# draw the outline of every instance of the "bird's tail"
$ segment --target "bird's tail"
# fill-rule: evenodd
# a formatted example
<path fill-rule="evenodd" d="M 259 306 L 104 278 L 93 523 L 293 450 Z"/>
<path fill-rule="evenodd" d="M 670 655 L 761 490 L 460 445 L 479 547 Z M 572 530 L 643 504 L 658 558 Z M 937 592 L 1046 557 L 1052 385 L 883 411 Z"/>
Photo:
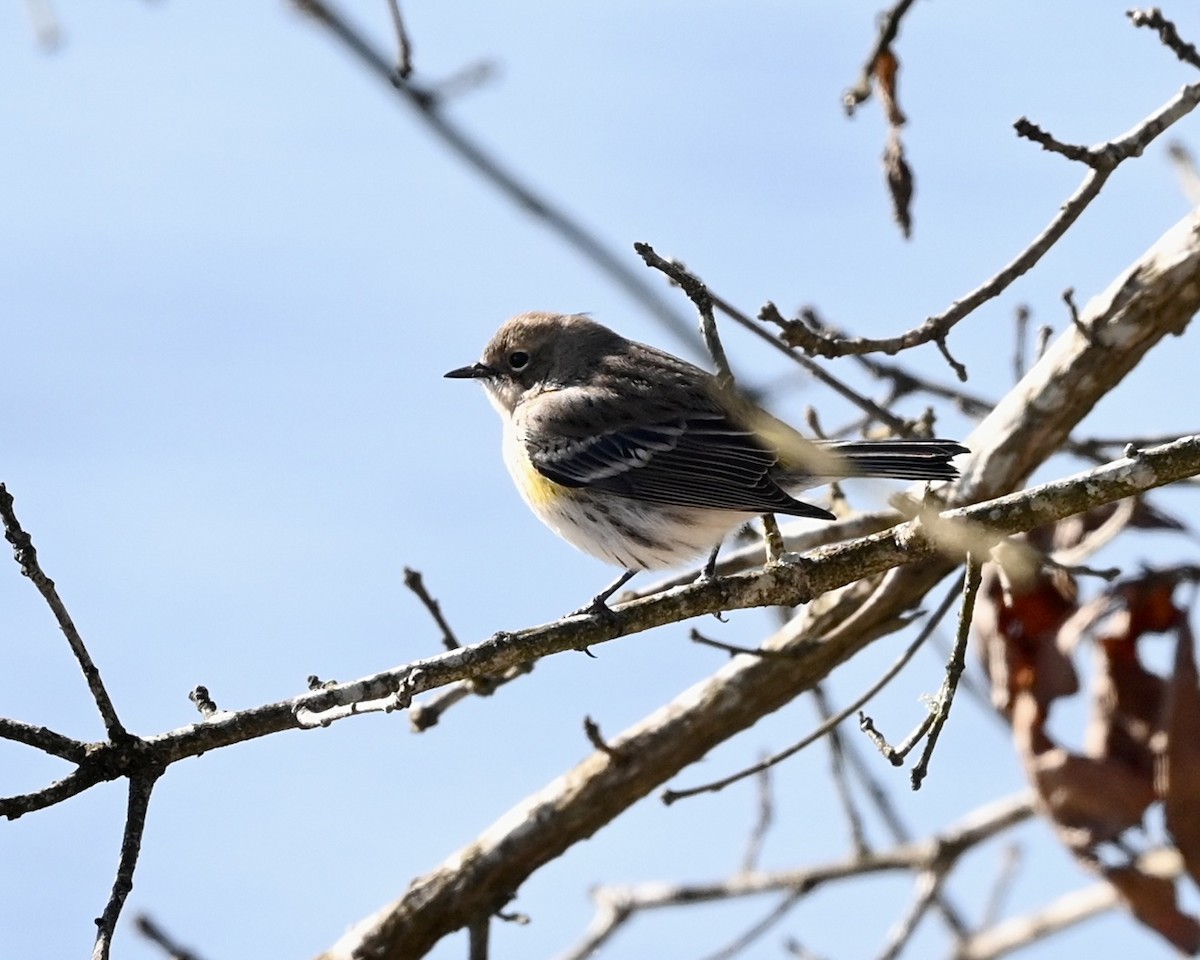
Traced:
<path fill-rule="evenodd" d="M 958 442 L 941 439 L 893 439 L 874 441 L 839 441 L 817 442 L 817 446 L 840 460 L 847 476 L 853 476 L 915 480 L 947 480 L 956 478 L 959 474 L 950 461 L 957 455 L 969 452 L 967 448 Z"/>

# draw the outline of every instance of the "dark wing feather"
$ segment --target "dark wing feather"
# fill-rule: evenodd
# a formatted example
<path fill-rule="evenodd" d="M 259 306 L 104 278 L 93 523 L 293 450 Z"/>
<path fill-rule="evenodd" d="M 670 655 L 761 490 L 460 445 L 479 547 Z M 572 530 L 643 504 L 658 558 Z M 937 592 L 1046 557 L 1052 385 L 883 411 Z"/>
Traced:
<path fill-rule="evenodd" d="M 666 505 L 721 509 L 755 513 L 776 512 L 790 515 L 833 519 L 833 513 L 791 498 L 770 474 L 779 461 L 778 453 L 764 445 L 753 431 L 730 420 L 725 414 L 714 410 L 683 414 L 651 424 L 629 425 L 600 434 L 581 433 L 571 438 L 557 431 L 540 430 L 525 436 L 526 449 L 535 468 L 549 479 L 568 487 L 583 487 Z M 555 438 L 551 443 L 543 439 L 548 433 Z"/>

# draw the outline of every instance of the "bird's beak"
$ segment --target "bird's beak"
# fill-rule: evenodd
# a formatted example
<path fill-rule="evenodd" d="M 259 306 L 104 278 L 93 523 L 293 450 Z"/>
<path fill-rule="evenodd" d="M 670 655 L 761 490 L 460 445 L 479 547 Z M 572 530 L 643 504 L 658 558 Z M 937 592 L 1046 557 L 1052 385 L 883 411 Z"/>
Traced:
<path fill-rule="evenodd" d="M 444 378 L 459 379 L 483 379 L 492 376 L 495 372 L 492 368 L 480 362 L 470 365 L 452 370 L 444 374 Z"/>

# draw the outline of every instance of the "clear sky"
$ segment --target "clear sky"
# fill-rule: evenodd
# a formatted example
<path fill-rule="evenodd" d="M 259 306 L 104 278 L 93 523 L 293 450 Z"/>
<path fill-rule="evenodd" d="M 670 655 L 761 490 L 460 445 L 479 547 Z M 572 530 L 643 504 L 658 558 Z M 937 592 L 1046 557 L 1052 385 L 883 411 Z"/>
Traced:
<path fill-rule="evenodd" d="M 612 572 L 552 537 L 523 508 L 499 460 L 499 424 L 477 387 L 440 376 L 472 360 L 500 321 L 527 308 L 585 312 L 631 336 L 684 352 L 688 348 L 538 224 L 485 185 L 319 29 L 282 2 L 59 3 L 66 42 L 54 54 L 39 50 L 21 3 L 0 6 L 0 473 L 131 729 L 149 735 L 194 721 L 187 691 L 204 682 L 220 706 L 240 709 L 300 693 L 309 674 L 347 680 L 437 651 L 439 633 L 401 581 L 404 566 L 419 568 L 463 641 L 554 619 L 592 595 Z M 1065 140 L 1090 144 L 1126 131 L 1194 77 L 1149 33 L 1127 25 L 1124 1 L 919 3 L 905 21 L 899 48 L 907 152 L 917 177 L 914 239 L 905 243 L 892 223 L 878 163 L 886 132 L 876 103 L 847 121 L 839 103 L 873 41 L 877 3 L 477 3 L 406 3 L 418 75 L 432 83 L 484 58 L 496 66 L 492 81 L 455 99 L 448 111 L 498 157 L 592 228 L 637 270 L 634 240 L 681 258 L 723 296 L 753 313 L 768 298 L 787 312 L 811 303 L 831 322 L 869 336 L 900 332 L 964 295 L 1026 245 L 1079 183 L 1084 171 L 1013 136 L 1011 121 L 1025 114 Z M 559 655 L 491 699 L 463 703 L 427 734 L 411 735 L 404 716 L 373 716 L 244 745 L 173 767 L 156 790 L 127 917 L 143 910 L 211 960 L 313 955 L 586 753 L 583 714 L 615 733 L 722 665 L 722 654 L 690 645 L 684 625 L 603 645 L 596 659 Z M 495 957 L 549 957 L 571 944 L 589 920 L 591 883 L 720 878 L 738 865 L 757 799 L 749 785 L 666 808 L 652 798 L 533 878 L 513 905 L 534 922 L 496 931 Z M 1063 288 L 1084 303 L 1189 210 L 1160 142 L 1118 173 L 1080 223 L 1034 272 L 955 331 L 950 346 L 971 371 L 970 390 L 997 398 L 1011 382 L 1012 314 L 1025 303 L 1037 324 L 1064 327 Z M 0 954 L 21 958 L 86 956 L 111 883 L 123 824 L 123 782 L 0 827 Z M 103 735 L 88 694 L 45 607 L 14 565 L 0 566 L 0 713 L 90 739 Z M 1023 784 L 1003 728 L 972 706 L 955 714 L 922 792 L 878 761 L 915 831 L 927 830 Z M 778 957 L 783 934 L 838 959 L 872 955 L 910 900 L 907 878 L 818 895 L 745 956 Z M 1079 433 L 1139 436 L 1195 430 L 1195 345 L 1172 340 Z M 764 865 L 797 865 L 844 853 L 848 837 L 817 748 L 777 772 L 777 817 Z M 770 908 L 760 902 L 644 917 L 606 949 L 606 958 L 697 956 L 730 939 Z M 774 409 L 797 422 L 811 403 L 831 426 L 847 418 L 846 406 L 732 328 L 725 344 L 744 383 L 777 388 Z M 801 736 L 816 720 L 803 699 L 734 740 L 679 778 L 683 786 L 728 772 Z M 1010 909 L 1020 911 L 1089 881 L 1036 825 L 1020 833 L 1026 856 Z M 1171 957 L 1164 945 L 1115 914 L 1027 954 Z M 929 651 L 871 709 L 888 731 L 908 729 L 941 679 L 939 655 Z M 66 770 L 26 749 L 0 742 L 0 793 L 35 789 Z M 830 681 L 835 704 L 857 695 L 901 647 L 888 637 Z M 996 845 L 976 857 L 954 897 L 976 917 L 1002 857 Z M 1110 564 L 1194 556 L 1195 543 L 1161 535 L 1112 550 Z M 763 611 L 699 625 L 730 643 L 754 644 L 774 621 Z M 391 46 L 385 2 L 343 4 Z M 931 347 L 902 360 L 947 382 L 952 374 Z M 124 927 L 115 955 L 134 960 L 161 956 Z M 878 507 L 892 487 L 866 484 L 851 491 L 861 505 Z M 1196 517 L 1196 493 L 1163 494 L 1158 503 Z M 1189 39 L 1200 41 L 1192 6 L 1167 7 Z M 963 437 L 971 425 L 946 408 L 939 431 Z M 1054 731 L 1077 744 L 1082 711 Z M 465 957 L 465 939 L 453 937 L 434 956 Z M 1040 477 L 1074 473 L 1081 465 L 1061 459 Z M 644 270 L 689 318 L 686 299 Z M 1194 117 L 1174 132 L 1196 148 Z"/>

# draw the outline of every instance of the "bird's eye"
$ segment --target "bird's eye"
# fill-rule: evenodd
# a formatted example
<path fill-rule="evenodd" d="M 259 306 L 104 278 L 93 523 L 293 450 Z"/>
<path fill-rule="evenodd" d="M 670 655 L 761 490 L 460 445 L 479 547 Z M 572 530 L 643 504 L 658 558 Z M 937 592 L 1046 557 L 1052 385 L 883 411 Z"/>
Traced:
<path fill-rule="evenodd" d="M 529 356 L 527 352 L 523 351 L 514 351 L 509 356 L 508 360 L 510 367 L 513 371 L 520 371 L 529 363 Z"/>

